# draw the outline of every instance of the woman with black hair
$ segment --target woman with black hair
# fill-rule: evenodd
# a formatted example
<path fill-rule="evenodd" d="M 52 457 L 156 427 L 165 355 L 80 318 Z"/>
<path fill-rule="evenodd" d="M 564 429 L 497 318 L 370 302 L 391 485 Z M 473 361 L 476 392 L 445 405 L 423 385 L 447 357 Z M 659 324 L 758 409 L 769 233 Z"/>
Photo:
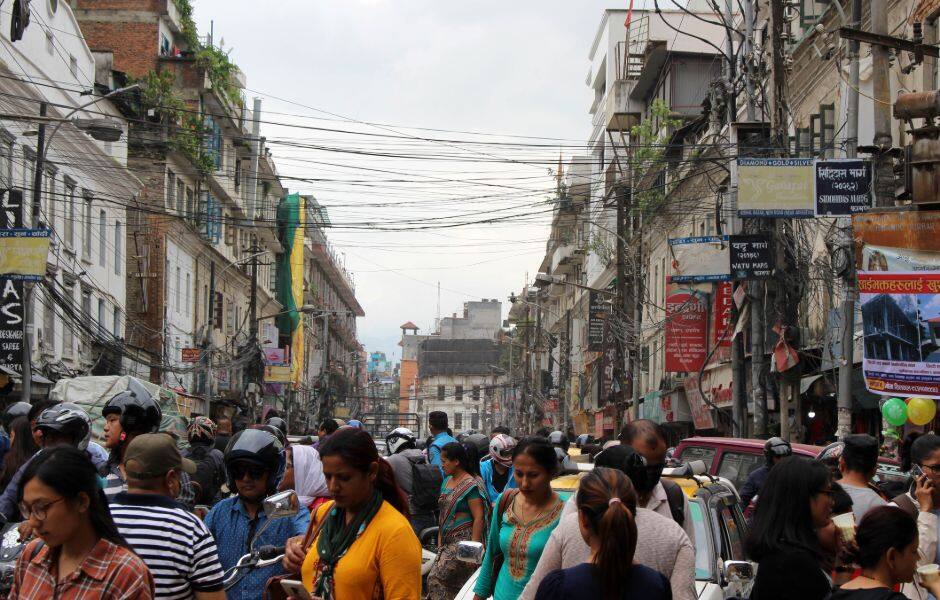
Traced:
<path fill-rule="evenodd" d="M 474 600 L 483 600 L 492 596 L 493 600 L 515 600 L 521 594 L 533 573 L 552 532 L 559 523 L 564 503 L 550 486 L 551 478 L 558 473 L 559 466 L 554 447 L 544 437 L 529 437 L 520 441 L 513 450 L 513 471 L 518 488 L 506 491 L 496 500 L 486 541 L 486 550 L 479 577 L 474 587 Z"/>
<path fill-rule="evenodd" d="M 288 544 L 284 565 L 289 571 L 300 572 L 304 587 L 315 596 L 328 600 L 370 600 L 374 598 L 393 598 L 397 600 L 419 600 L 421 588 L 421 546 L 408 520 L 407 498 L 397 485 L 391 465 L 379 456 L 372 437 L 363 429 L 341 427 L 318 448 L 332 501 L 324 504 L 315 511 L 310 530 L 303 540 L 294 537 Z"/>
<path fill-rule="evenodd" d="M 917 567 L 918 555 L 918 533 L 916 521 L 904 511 L 896 507 L 882 506 L 870 510 L 858 525 L 856 539 L 858 547 L 857 560 L 861 568 L 861 574 L 845 584 L 832 595 L 832 600 L 906 600 L 906 596 L 892 590 L 898 585 L 912 581 Z M 936 598 L 939 590 L 937 584 L 931 584 L 930 591 Z"/>
<path fill-rule="evenodd" d="M 62 598 L 71 600 L 100 599 L 143 600 L 153 598 L 153 579 L 145 563 L 130 550 L 113 521 L 94 466 L 83 451 L 65 445 L 43 451 L 28 465 L 19 483 L 18 496 L 20 511 L 40 539 L 30 542 L 17 559 L 10 599 L 36 600 L 48 598 Z"/>
<path fill-rule="evenodd" d="M 9 427 L 9 433 L 11 446 L 3 458 L 2 475 L 0 475 L 0 489 L 6 488 L 16 471 L 32 457 L 39 449 L 33 438 L 30 422 L 26 416 L 14 418 Z"/>
<path fill-rule="evenodd" d="M 757 575 L 750 600 L 821 600 L 831 593 L 831 583 L 826 571 L 826 553 L 820 543 L 817 531 L 830 525 L 833 490 L 830 471 L 823 463 L 798 456 L 793 456 L 780 461 L 769 474 L 756 507 L 747 540 L 747 548 L 750 558 L 759 563 Z"/>
<path fill-rule="evenodd" d="M 479 455 L 475 445 L 468 442 L 446 444 L 441 450 L 442 469 L 445 475 L 439 501 L 439 526 L 437 558 L 428 576 L 426 599 L 431 600 L 448 600 L 455 597 L 475 569 L 473 565 L 457 560 L 457 548 L 460 541 L 482 541 L 488 525 L 488 503 L 485 485 L 479 475 Z"/>

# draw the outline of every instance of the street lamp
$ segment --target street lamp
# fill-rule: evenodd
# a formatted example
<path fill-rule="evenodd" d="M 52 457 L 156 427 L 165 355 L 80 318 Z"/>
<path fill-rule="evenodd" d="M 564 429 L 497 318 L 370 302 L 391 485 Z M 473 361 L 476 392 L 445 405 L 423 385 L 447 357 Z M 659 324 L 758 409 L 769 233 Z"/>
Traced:
<path fill-rule="evenodd" d="M 538 273 L 534 279 L 538 282 L 553 284 L 566 285 L 594 292 L 611 296 L 615 296 L 618 294 L 612 291 L 588 286 L 573 282 L 568 281 L 559 277 L 553 275 L 542 273 Z"/>

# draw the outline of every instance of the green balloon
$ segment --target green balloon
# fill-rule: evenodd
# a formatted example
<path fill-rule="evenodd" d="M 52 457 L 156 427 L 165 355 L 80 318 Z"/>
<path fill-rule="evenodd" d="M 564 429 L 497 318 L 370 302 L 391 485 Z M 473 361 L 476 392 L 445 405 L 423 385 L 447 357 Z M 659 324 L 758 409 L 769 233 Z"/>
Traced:
<path fill-rule="evenodd" d="M 907 405 L 901 398 L 890 398 L 882 405 L 881 409 L 884 420 L 889 424 L 895 426 L 900 426 L 905 424 L 908 418 L 907 411 Z"/>

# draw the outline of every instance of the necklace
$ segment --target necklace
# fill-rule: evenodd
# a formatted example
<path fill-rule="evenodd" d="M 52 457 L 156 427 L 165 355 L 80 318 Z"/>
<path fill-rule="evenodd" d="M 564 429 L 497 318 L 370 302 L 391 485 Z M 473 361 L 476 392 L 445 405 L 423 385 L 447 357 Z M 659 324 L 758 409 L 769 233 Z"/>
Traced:
<path fill-rule="evenodd" d="M 542 509 L 538 513 L 534 518 L 526 520 L 521 519 L 523 515 L 519 514 L 516 510 L 515 502 L 513 502 L 513 511 L 519 519 L 520 521 L 524 521 L 526 524 L 531 523 L 539 521 L 546 513 L 548 511 L 553 508 L 555 504 L 554 499 L 554 494 Z"/>
<path fill-rule="evenodd" d="M 858 579 L 866 579 L 879 585 L 877 587 L 884 587 L 889 589 L 893 586 L 869 575 L 864 574 L 860 574 Z"/>

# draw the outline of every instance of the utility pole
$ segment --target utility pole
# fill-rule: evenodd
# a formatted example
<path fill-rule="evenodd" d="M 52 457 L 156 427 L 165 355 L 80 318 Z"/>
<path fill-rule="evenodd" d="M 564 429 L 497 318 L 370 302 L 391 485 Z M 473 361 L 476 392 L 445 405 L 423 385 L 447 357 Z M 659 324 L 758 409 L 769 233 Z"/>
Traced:
<path fill-rule="evenodd" d="M 205 361 L 206 367 L 205 398 L 206 410 L 211 409 L 212 394 L 214 374 L 213 372 L 212 339 L 215 321 L 215 286 L 216 272 L 215 261 L 210 259 L 210 267 L 209 296 L 207 304 L 207 313 L 205 338 L 203 343 L 204 349 L 201 358 Z"/>
<path fill-rule="evenodd" d="M 852 376 L 854 365 L 855 304 L 857 291 L 855 280 L 853 241 L 851 233 L 851 218 L 839 219 L 839 228 L 843 235 L 842 245 L 847 257 L 851 257 L 846 262 L 846 270 L 843 274 L 843 282 L 844 294 L 842 308 L 841 362 L 839 369 L 837 407 L 837 426 L 836 435 L 840 439 L 851 433 L 852 399 Z M 857 158 L 859 114 L 859 89 L 860 81 L 859 52 L 860 48 L 858 40 L 849 40 L 849 59 L 850 63 L 849 84 L 846 115 L 846 157 Z M 862 7 L 862 0 L 852 0 L 851 9 L 852 28 L 859 28 L 861 23 Z"/>
<path fill-rule="evenodd" d="M 321 382 L 321 401 L 319 409 L 320 416 L 318 420 L 324 419 L 328 417 L 331 410 L 330 403 L 330 385 L 328 369 L 329 365 L 329 313 L 324 313 L 321 317 L 323 318 L 322 335 L 322 339 L 321 343 L 322 351 Z"/>
<path fill-rule="evenodd" d="M 892 160 L 887 152 L 892 146 L 891 126 L 892 122 L 890 92 L 888 47 L 878 44 L 871 44 L 872 61 L 873 111 L 874 134 L 873 145 L 877 148 L 873 159 L 875 206 L 884 207 L 894 205 L 894 181 Z M 887 0 L 870 0 L 872 34 L 888 36 L 887 15 Z"/>
<path fill-rule="evenodd" d="M 629 308 L 626 284 L 625 246 L 624 239 L 626 232 L 626 196 L 628 191 L 622 184 L 617 186 L 615 190 L 616 210 L 616 224 L 615 228 L 616 238 L 616 279 L 617 301 L 618 305 L 616 310 L 611 311 L 610 318 L 617 318 L 618 313 L 625 317 Z M 629 359 L 626 340 L 622 340 L 617 352 L 618 362 L 615 372 L 626 368 Z M 637 382 L 633 381 L 631 388 L 637 387 Z M 635 344 L 631 343 L 628 348 L 633 348 Z"/>
<path fill-rule="evenodd" d="M 259 351 L 257 308 L 258 264 L 259 248 L 253 244 L 250 250 L 253 254 L 251 260 L 251 287 L 249 297 L 249 332 L 248 351 L 250 356 L 255 357 L 248 364 L 250 380 L 254 388 L 249 391 L 250 399 L 249 407 L 250 413 L 250 421 L 254 422 L 262 377 L 259 368 L 260 359 L 258 355 Z M 289 411 L 287 415 L 289 423 Z"/>
<path fill-rule="evenodd" d="M 45 161 L 45 150 L 46 128 L 45 120 L 41 119 L 38 125 L 38 130 L 32 200 L 30 212 L 31 216 L 30 225 L 34 229 L 38 227 L 41 216 L 41 205 L 42 185 Z M 23 321 L 24 345 L 22 359 L 22 399 L 27 402 L 31 402 L 31 386 L 32 382 L 31 361 L 31 355 L 32 349 L 29 343 L 29 333 L 27 324 L 31 319 L 31 309 L 30 297 L 34 286 L 33 282 L 24 282 L 23 311 Z M 46 102 L 41 102 L 39 112 L 40 117 L 47 117 L 48 106 Z"/>

